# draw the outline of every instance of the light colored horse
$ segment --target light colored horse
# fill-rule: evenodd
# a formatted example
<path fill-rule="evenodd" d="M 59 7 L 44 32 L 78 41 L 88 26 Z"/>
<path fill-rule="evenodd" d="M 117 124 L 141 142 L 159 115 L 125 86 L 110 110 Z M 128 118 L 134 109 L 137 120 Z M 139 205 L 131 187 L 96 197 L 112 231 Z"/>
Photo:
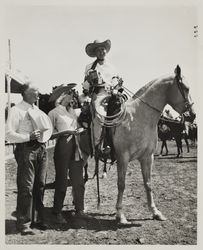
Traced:
<path fill-rule="evenodd" d="M 180 114 L 186 111 L 190 106 L 190 110 L 192 105 L 188 87 L 182 82 L 180 66 L 175 69 L 175 76 L 171 76 L 153 80 L 138 91 L 131 99 L 126 102 L 126 116 L 122 123 L 116 127 L 113 138 L 117 161 L 117 168 L 118 178 L 117 180 L 118 192 L 116 208 L 117 209 L 116 218 L 121 224 L 127 224 L 129 223 L 126 218 L 123 211 L 122 206 L 123 195 L 125 187 L 125 180 L 127 167 L 129 162 L 136 159 L 140 162 L 147 198 L 149 208 L 152 213 L 154 219 L 161 220 L 167 220 L 157 208 L 154 201 L 153 196 L 151 182 L 151 175 L 154 156 L 158 139 L 157 132 L 157 124 L 161 114 L 166 104 L 170 105 Z"/>

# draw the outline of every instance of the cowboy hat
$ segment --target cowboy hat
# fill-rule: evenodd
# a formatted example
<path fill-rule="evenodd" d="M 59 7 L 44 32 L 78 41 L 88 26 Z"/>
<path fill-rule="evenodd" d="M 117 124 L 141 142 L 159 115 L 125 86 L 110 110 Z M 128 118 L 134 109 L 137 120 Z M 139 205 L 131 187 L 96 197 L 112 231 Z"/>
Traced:
<path fill-rule="evenodd" d="M 100 42 L 97 40 L 96 40 L 92 43 L 87 44 L 86 48 L 85 49 L 86 52 L 88 56 L 92 57 L 96 57 L 95 52 L 96 48 L 100 47 L 104 47 L 105 48 L 107 53 L 108 53 L 111 47 L 111 41 L 109 40 L 103 41 L 105 42 Z"/>
<path fill-rule="evenodd" d="M 62 102 L 65 97 L 66 99 L 66 103 L 71 103 L 72 99 L 73 101 L 73 96 L 71 94 L 63 93 L 56 99 L 55 104 L 56 107 L 58 105 L 62 103 L 60 102 Z"/>
<path fill-rule="evenodd" d="M 40 134 L 40 138 L 37 140 L 42 143 L 43 143 L 49 140 L 53 132 L 53 128 L 52 123 L 49 117 L 42 111 L 38 108 L 37 107 L 33 108 L 30 108 L 28 111 L 28 113 L 30 117 L 32 123 L 35 130 L 38 129 L 39 129 L 41 133 Z"/>
<path fill-rule="evenodd" d="M 71 83 L 66 85 L 63 84 L 59 86 L 55 89 L 54 89 L 52 94 L 51 95 L 49 99 L 49 102 L 55 101 L 60 97 L 62 93 L 67 93 L 78 84 L 74 83 Z"/>

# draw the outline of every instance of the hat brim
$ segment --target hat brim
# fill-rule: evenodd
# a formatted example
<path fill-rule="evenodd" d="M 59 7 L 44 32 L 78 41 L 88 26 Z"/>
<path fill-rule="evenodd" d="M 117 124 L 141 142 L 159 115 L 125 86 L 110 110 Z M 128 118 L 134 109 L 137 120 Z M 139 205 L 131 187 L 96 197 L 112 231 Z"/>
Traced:
<path fill-rule="evenodd" d="M 38 142 L 43 143 L 48 141 L 51 137 L 53 132 L 53 128 L 52 123 L 49 117 L 48 116 L 50 124 L 50 128 L 46 130 L 41 132 L 40 139 L 38 139 Z"/>
<path fill-rule="evenodd" d="M 111 47 L 111 42 L 110 40 L 106 40 L 106 41 L 99 43 L 100 42 L 96 43 L 90 43 L 86 46 L 85 50 L 88 56 L 92 57 L 96 57 L 96 56 L 95 52 L 96 48 L 100 47 L 104 47 L 105 48 L 107 53 L 108 53 Z"/>
<path fill-rule="evenodd" d="M 29 111 L 29 115 L 32 121 L 33 126 L 34 124 L 34 129 L 38 129 L 38 124 L 40 121 L 40 126 L 43 127 L 43 126 L 40 119 L 38 119 L 41 115 L 43 118 L 43 122 L 45 118 L 45 125 L 44 129 L 40 129 L 40 139 L 39 137 L 38 142 L 42 143 L 47 142 L 50 138 L 53 132 L 53 126 L 51 121 L 48 115 L 41 110 L 39 108 L 36 113 L 34 109 L 30 109 Z"/>
<path fill-rule="evenodd" d="M 65 86 L 63 84 L 59 86 L 55 89 L 54 90 L 49 99 L 49 103 L 50 102 L 56 101 L 59 98 L 62 93 L 67 93 L 71 90 L 70 89 L 74 88 L 77 84 L 75 83 L 71 83 Z"/>

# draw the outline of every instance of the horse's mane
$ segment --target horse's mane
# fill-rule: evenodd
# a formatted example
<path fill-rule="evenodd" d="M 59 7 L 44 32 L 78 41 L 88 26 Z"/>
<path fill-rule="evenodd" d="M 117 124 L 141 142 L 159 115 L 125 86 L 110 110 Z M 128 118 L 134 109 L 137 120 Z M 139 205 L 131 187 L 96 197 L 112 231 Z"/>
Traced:
<path fill-rule="evenodd" d="M 156 80 L 157 79 L 153 80 L 148 83 L 141 88 L 134 94 L 132 98 L 134 99 L 138 96 L 140 96 L 153 84 Z"/>
<path fill-rule="evenodd" d="M 137 99 L 135 98 L 139 97 L 149 89 L 155 82 L 158 83 L 162 81 L 163 82 L 165 82 L 173 79 L 175 77 L 173 76 L 163 76 L 165 77 L 157 78 L 151 81 L 138 90 L 132 97 L 133 99 Z"/>

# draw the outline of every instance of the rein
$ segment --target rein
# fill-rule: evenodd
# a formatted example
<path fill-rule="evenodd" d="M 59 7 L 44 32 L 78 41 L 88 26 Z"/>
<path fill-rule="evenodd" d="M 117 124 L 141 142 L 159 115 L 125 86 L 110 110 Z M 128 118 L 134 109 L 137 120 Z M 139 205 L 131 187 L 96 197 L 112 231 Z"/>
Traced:
<path fill-rule="evenodd" d="M 128 94 L 128 96 L 130 92 L 131 95 L 136 97 L 138 99 L 143 103 L 149 107 L 153 109 L 159 113 L 162 113 L 162 111 L 151 105 L 143 100 L 138 96 L 136 95 L 131 91 L 125 87 L 123 85 L 123 87 L 126 91 L 127 95 Z M 129 93 L 128 93 L 127 92 L 128 91 Z"/>
<path fill-rule="evenodd" d="M 181 124 L 185 123 L 181 121 L 177 121 L 173 119 L 167 119 L 163 117 L 161 117 L 160 120 L 163 121 L 171 123 Z"/>
<path fill-rule="evenodd" d="M 96 116 L 100 124 L 105 127 L 114 127 L 118 125 L 124 120 L 126 113 L 126 107 L 124 99 L 122 97 L 121 109 L 117 114 L 110 116 L 106 116 L 102 115 L 94 108 Z M 163 111 L 153 106 L 138 96 L 134 94 L 133 93 L 133 92 L 126 88 L 127 87 L 122 86 L 125 91 L 126 94 L 130 97 L 132 97 L 132 95 L 143 103 L 150 108 L 161 114 L 162 112 Z M 183 88 L 181 84 L 182 83 L 182 79 L 181 77 L 176 75 L 177 85 L 180 92 L 184 100 L 184 101 L 186 108 L 191 107 L 191 106 L 185 95 Z"/>
<path fill-rule="evenodd" d="M 121 109 L 119 112 L 114 115 L 110 116 L 106 116 L 102 115 L 94 108 L 95 114 L 101 126 L 107 127 L 109 128 L 118 126 L 125 118 L 126 114 L 126 107 L 124 98 L 122 98 Z M 131 97 L 131 95 L 135 96 L 138 99 L 143 103 L 152 109 L 159 113 L 162 113 L 162 111 L 153 106 L 146 102 L 136 95 L 132 94 L 134 93 L 132 92 L 125 87 L 122 87 L 125 89 L 125 93 L 129 96 Z"/>
<path fill-rule="evenodd" d="M 186 97 L 183 89 L 181 84 L 182 82 L 182 78 L 177 76 L 176 77 L 177 81 L 177 85 L 180 92 L 184 100 L 185 106 L 187 109 L 190 108 L 191 108 L 192 104 L 189 104 L 189 102 Z M 140 98 L 139 96 L 135 95 L 133 95 L 143 103 L 149 107 L 153 109 L 159 113 L 162 113 L 162 111 L 151 105 Z"/>
<path fill-rule="evenodd" d="M 152 109 L 153 109 L 159 113 L 162 113 L 162 111 L 151 105 L 140 98 L 139 96 L 135 95 L 133 95 L 143 103 Z"/>
<path fill-rule="evenodd" d="M 187 100 L 185 96 L 185 94 L 181 85 L 182 81 L 182 78 L 180 78 L 176 77 L 177 81 L 177 85 L 180 92 L 186 104 Z"/>
<path fill-rule="evenodd" d="M 125 90 L 125 93 L 130 97 L 131 97 L 135 94 L 134 93 L 124 86 L 121 87 Z"/>
<path fill-rule="evenodd" d="M 178 88 L 184 100 L 185 107 L 187 110 L 192 108 L 190 107 L 194 104 L 190 104 L 188 99 L 186 98 L 183 88 L 182 84 L 183 86 L 181 74 L 181 70 L 178 64 L 175 70 L 176 77 L 175 75 L 175 77 Z"/>

